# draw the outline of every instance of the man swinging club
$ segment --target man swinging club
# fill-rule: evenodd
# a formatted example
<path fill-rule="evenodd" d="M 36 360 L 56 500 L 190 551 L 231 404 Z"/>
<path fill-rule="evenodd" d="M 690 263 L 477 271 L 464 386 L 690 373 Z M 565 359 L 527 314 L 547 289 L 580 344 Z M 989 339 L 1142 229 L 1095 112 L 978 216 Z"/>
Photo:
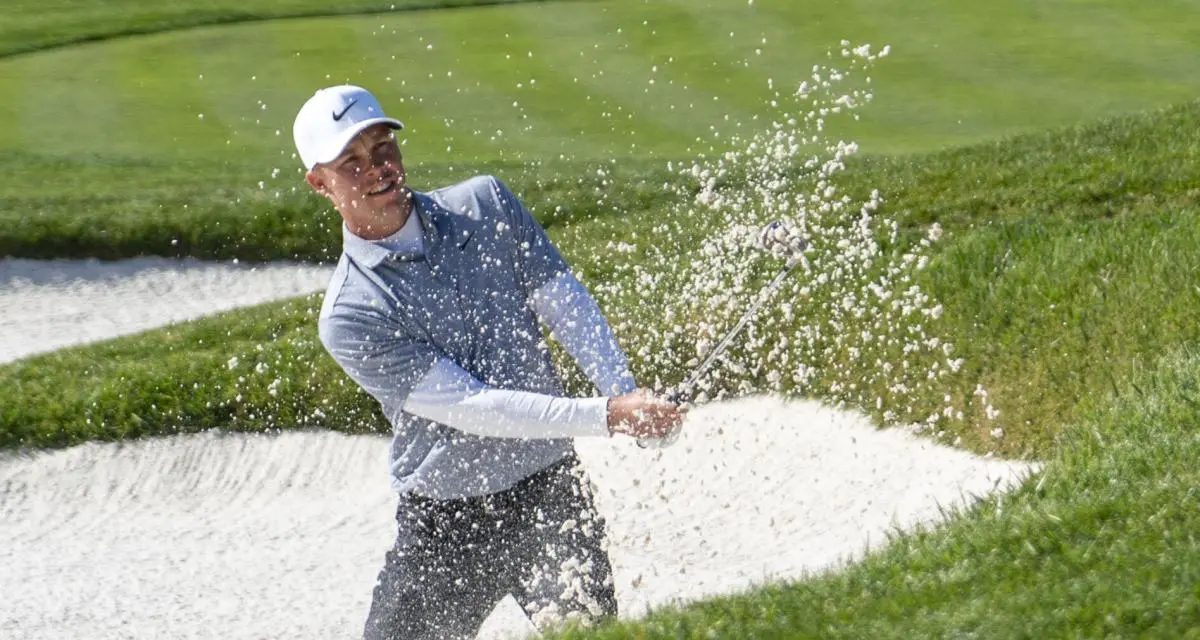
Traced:
<path fill-rule="evenodd" d="M 686 409 L 637 388 L 624 355 L 601 311 L 521 201 L 496 177 L 478 177 L 428 193 L 409 189 L 395 132 L 404 125 L 385 115 L 377 99 L 359 86 L 338 86 L 320 90 L 301 107 L 294 124 L 294 140 L 310 187 L 331 201 L 343 219 L 343 251 L 324 298 L 318 326 L 321 342 L 346 373 L 378 402 L 395 430 L 390 451 L 391 484 L 398 494 L 398 537 L 379 575 L 365 627 L 365 638 L 472 638 L 499 599 L 512 593 L 537 626 L 569 619 L 596 620 L 618 613 L 610 565 L 604 546 L 604 527 L 573 448 L 573 438 L 623 435 L 660 439 L 681 424 Z M 566 398 L 538 323 L 544 323 L 600 391 L 599 398 Z"/>

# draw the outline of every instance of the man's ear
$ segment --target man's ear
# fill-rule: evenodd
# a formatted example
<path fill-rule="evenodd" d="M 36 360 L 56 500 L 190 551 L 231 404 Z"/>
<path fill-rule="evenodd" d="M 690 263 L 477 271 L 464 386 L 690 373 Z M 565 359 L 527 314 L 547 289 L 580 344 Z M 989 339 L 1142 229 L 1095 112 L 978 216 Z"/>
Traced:
<path fill-rule="evenodd" d="M 316 193 L 329 199 L 332 201 L 332 194 L 321 176 L 318 175 L 315 169 L 307 172 L 305 177 L 308 184 Z"/>

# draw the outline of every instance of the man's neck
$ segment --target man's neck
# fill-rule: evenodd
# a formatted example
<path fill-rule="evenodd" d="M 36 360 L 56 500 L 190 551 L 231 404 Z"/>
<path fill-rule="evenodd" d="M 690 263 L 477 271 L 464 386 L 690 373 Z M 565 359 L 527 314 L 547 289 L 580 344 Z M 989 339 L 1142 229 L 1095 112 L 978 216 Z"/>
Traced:
<path fill-rule="evenodd" d="M 370 241 L 383 239 L 396 233 L 403 227 L 412 213 L 414 207 L 410 194 L 402 200 L 400 207 L 396 210 L 382 211 L 369 218 L 353 221 L 346 219 L 347 229 L 357 237 Z"/>

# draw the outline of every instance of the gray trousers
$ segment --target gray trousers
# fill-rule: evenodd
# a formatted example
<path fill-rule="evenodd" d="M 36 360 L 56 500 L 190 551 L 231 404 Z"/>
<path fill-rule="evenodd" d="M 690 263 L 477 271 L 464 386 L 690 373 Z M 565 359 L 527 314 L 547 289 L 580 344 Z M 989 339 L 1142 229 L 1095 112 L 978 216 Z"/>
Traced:
<path fill-rule="evenodd" d="M 397 514 L 399 536 L 379 575 L 365 629 L 366 640 L 441 640 L 472 638 L 497 603 L 511 593 L 539 628 L 571 619 L 594 621 L 618 615 L 611 568 L 604 546 L 604 523 L 594 506 L 591 491 L 576 457 L 572 456 L 526 479 L 510 490 L 487 496 L 449 500 L 434 500 L 412 495 L 401 496 Z"/>

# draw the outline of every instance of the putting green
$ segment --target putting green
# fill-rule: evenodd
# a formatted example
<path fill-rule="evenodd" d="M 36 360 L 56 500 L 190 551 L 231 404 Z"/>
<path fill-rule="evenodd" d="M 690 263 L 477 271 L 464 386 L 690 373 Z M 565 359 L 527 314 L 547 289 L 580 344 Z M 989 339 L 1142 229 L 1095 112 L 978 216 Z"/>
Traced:
<path fill-rule="evenodd" d="M 294 171 L 289 127 L 296 108 L 316 87 L 337 82 L 363 83 L 408 124 L 405 150 L 412 157 L 436 162 L 545 161 L 637 156 L 693 157 L 707 146 L 695 142 L 714 128 L 727 133 L 762 126 L 753 120 L 770 116 L 768 80 L 791 89 L 843 38 L 892 47 L 893 54 L 873 71 L 877 102 L 863 112 L 863 122 L 838 124 L 835 132 L 858 140 L 869 153 L 925 150 L 1190 99 L 1200 92 L 1200 23 L 1180 18 L 1200 11 L 1197 0 L 1154 3 L 1013 0 L 982 6 L 935 0 L 895 3 L 867 0 L 811 4 L 783 0 L 605 1 L 496 6 L 349 17 L 291 19 L 192 29 L 92 43 L 0 59 L 0 149 L 74 155 L 83 153 L 163 160 L 204 158 Z"/>

